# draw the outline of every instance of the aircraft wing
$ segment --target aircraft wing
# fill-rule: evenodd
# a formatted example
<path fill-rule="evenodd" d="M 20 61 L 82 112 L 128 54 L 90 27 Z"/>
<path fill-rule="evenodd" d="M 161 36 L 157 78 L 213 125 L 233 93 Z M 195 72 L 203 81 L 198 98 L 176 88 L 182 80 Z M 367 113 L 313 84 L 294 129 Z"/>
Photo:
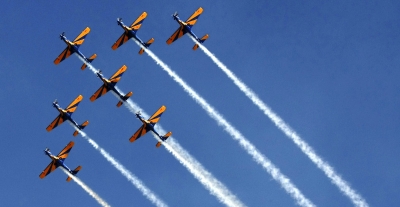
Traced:
<path fill-rule="evenodd" d="M 45 129 L 49 132 L 54 128 L 61 124 L 65 121 L 61 115 L 57 116 L 53 122 Z"/>
<path fill-rule="evenodd" d="M 59 156 L 59 159 L 63 160 L 67 158 L 69 153 L 74 145 L 74 142 L 72 141 L 71 140 L 57 156 L 58 158 Z"/>
<path fill-rule="evenodd" d="M 201 8 L 200 6 L 199 9 L 192 14 L 186 21 L 185 23 L 186 23 L 191 26 L 194 26 L 192 25 L 196 24 L 198 17 L 202 14 L 203 10 L 202 6 Z"/>
<path fill-rule="evenodd" d="M 57 65 L 58 64 L 68 57 L 72 54 L 73 54 L 73 51 L 69 49 L 71 48 L 68 46 L 54 61 L 54 63 Z"/>
<path fill-rule="evenodd" d="M 90 31 L 90 29 L 91 28 L 87 27 L 74 39 L 73 43 L 78 47 L 82 44 L 83 44 L 85 38 Z"/>
<path fill-rule="evenodd" d="M 57 168 L 56 162 L 53 160 L 44 170 L 39 176 L 42 180 L 45 177 Z"/>
<path fill-rule="evenodd" d="M 147 16 L 147 14 L 148 13 L 144 12 L 131 24 L 130 28 L 135 31 L 139 30 L 144 20 Z"/>
<path fill-rule="evenodd" d="M 129 142 L 133 142 L 135 141 L 147 133 L 149 131 L 146 129 L 146 125 L 143 124 L 135 133 L 129 140 L 131 141 Z"/>
<path fill-rule="evenodd" d="M 170 44 L 181 37 L 185 34 L 186 34 L 186 31 L 182 28 L 184 27 L 180 26 L 167 41 L 168 46 Z"/>
<path fill-rule="evenodd" d="M 155 124 L 158 122 L 162 114 L 166 109 L 166 108 L 164 105 L 160 107 L 148 120 L 150 123 Z"/>
<path fill-rule="evenodd" d="M 99 98 L 108 92 L 109 90 L 104 83 L 90 98 L 90 99 L 92 102 Z"/>
<path fill-rule="evenodd" d="M 71 102 L 65 110 L 69 113 L 73 113 L 77 108 L 78 104 L 82 101 L 83 97 L 84 96 L 80 95 L 72 102 Z"/>
<path fill-rule="evenodd" d="M 116 42 L 112 45 L 112 49 L 115 50 L 123 44 L 129 40 L 129 36 L 128 36 L 125 31 Z"/>
<path fill-rule="evenodd" d="M 117 83 L 121 78 L 121 77 L 126 70 L 127 70 L 127 66 L 125 65 L 123 65 L 109 80 L 113 83 Z"/>

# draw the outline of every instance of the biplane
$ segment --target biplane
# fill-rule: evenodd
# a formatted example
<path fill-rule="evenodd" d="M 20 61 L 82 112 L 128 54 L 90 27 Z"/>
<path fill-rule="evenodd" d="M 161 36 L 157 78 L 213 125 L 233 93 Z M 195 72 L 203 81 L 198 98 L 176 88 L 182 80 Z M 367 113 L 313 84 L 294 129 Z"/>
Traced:
<path fill-rule="evenodd" d="M 144 124 L 135 132 L 135 134 L 129 139 L 131 143 L 135 141 L 144 135 L 149 131 L 151 131 L 155 134 L 163 141 L 165 141 L 168 137 L 172 135 L 172 132 L 169 132 L 162 136 L 156 131 L 154 127 L 159 120 L 161 116 L 166 109 L 166 107 L 165 106 L 161 106 L 148 120 L 145 120 L 143 116 L 141 116 L 140 112 L 137 112 L 136 114 L 137 118 Z M 156 145 L 157 148 L 161 146 L 161 142 L 158 142 Z"/>
<path fill-rule="evenodd" d="M 53 103 L 53 107 L 55 107 L 59 112 L 60 113 L 55 119 L 46 129 L 49 132 L 65 121 L 70 121 L 74 126 L 80 130 L 83 130 L 89 123 L 90 122 L 86 121 L 81 125 L 77 124 L 71 117 L 73 113 L 77 108 L 78 104 L 80 103 L 84 96 L 80 95 L 76 98 L 76 99 L 69 104 L 68 107 L 64 109 L 59 106 L 57 101 L 56 99 Z M 74 136 L 78 135 L 79 131 L 75 130 L 73 134 L 73 136 Z"/>
<path fill-rule="evenodd" d="M 63 52 L 56 58 L 54 62 L 56 65 L 63 61 L 63 60 L 67 58 L 74 53 L 78 54 L 86 63 L 84 63 L 81 67 L 82 71 L 83 70 L 87 67 L 87 63 L 91 63 L 97 56 L 98 55 L 94 54 L 89 58 L 87 58 L 82 54 L 84 53 L 80 52 L 79 48 L 83 43 L 86 36 L 90 31 L 90 27 L 86 27 L 72 42 L 67 39 L 64 32 L 60 35 L 60 39 L 64 41 L 67 45 L 67 48 L 63 50 Z"/>
<path fill-rule="evenodd" d="M 52 154 L 51 153 L 49 148 L 47 148 L 44 150 L 45 154 L 51 158 L 52 160 L 51 162 L 39 176 L 42 179 L 59 167 L 61 166 L 62 167 L 67 170 L 67 171 L 73 175 L 76 175 L 82 167 L 80 166 L 79 166 L 73 170 L 72 170 L 69 168 L 64 164 L 64 160 L 67 158 L 69 153 L 74 145 L 74 143 L 72 140 L 71 143 L 70 141 L 66 147 L 56 156 Z M 72 177 L 68 176 L 66 181 L 68 182 L 72 179 L 70 178 Z"/>
<path fill-rule="evenodd" d="M 123 28 L 124 32 L 116 42 L 112 45 L 112 49 L 115 50 L 130 39 L 133 38 L 139 42 L 143 47 L 147 48 L 154 42 L 154 38 L 152 38 L 145 43 L 138 37 L 136 33 L 140 28 L 142 24 L 142 23 L 147 16 L 147 12 L 143 12 L 129 27 L 122 22 L 122 18 L 117 18 L 117 24 Z M 139 51 L 139 54 L 143 54 L 144 50 L 142 47 Z"/>
<path fill-rule="evenodd" d="M 200 8 L 191 15 L 185 22 L 181 20 L 180 19 L 177 12 L 176 12 L 172 15 L 174 20 L 178 22 L 180 26 L 167 41 L 166 41 L 168 45 L 170 44 L 181 37 L 187 33 L 189 34 L 199 42 L 195 44 L 192 50 L 196 50 L 199 46 L 198 47 L 198 43 L 203 43 L 209 37 L 208 33 L 201 38 L 199 38 L 193 33 L 192 28 L 196 23 L 199 17 L 202 14 L 203 10 L 201 6 Z"/>
<path fill-rule="evenodd" d="M 103 85 L 89 98 L 92 102 L 94 101 L 105 94 L 109 91 L 112 90 L 115 94 L 119 96 L 120 100 L 117 104 L 117 107 L 120 107 L 123 103 L 123 101 L 125 101 L 134 93 L 130 92 L 123 96 L 115 87 L 115 86 L 121 78 L 121 77 L 126 70 L 127 70 L 127 66 L 123 65 L 114 75 L 112 75 L 110 79 L 105 79 L 100 70 L 96 73 L 99 78 L 103 81 Z"/>

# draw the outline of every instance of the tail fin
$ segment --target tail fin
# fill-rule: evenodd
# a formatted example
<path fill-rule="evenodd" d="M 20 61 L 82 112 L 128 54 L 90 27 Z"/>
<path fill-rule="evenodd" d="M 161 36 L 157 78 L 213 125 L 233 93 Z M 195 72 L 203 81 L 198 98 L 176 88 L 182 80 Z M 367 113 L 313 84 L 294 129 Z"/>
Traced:
<path fill-rule="evenodd" d="M 94 54 L 89 58 L 87 60 L 90 64 L 97 56 L 97 54 Z M 84 63 L 81 68 L 82 70 L 86 69 L 87 65 L 88 64 Z"/>
<path fill-rule="evenodd" d="M 81 125 L 79 125 L 80 130 L 83 130 L 89 123 L 90 122 L 86 121 Z M 76 130 L 75 131 L 73 134 L 73 136 L 77 136 L 79 132 L 80 131 Z"/>
<path fill-rule="evenodd" d="M 154 38 L 152 38 L 146 42 L 144 46 L 147 48 L 154 42 Z M 140 55 L 144 53 L 144 49 L 142 47 L 139 52 Z"/>
<path fill-rule="evenodd" d="M 76 175 L 81 169 L 83 167 L 79 166 L 77 168 L 70 172 L 72 175 Z M 69 176 L 68 176 L 66 181 L 69 182 L 72 178 Z"/>
<path fill-rule="evenodd" d="M 208 39 L 209 35 L 207 34 L 203 36 L 203 37 L 197 40 L 201 43 L 202 43 L 206 40 Z M 196 43 L 193 48 L 193 50 L 197 50 L 199 46 L 197 43 Z"/>
<path fill-rule="evenodd" d="M 173 134 L 171 133 L 173 132 L 169 132 L 164 135 L 165 136 L 160 136 L 161 140 L 164 141 Z M 156 145 L 157 148 L 161 146 L 161 142 L 158 142 Z"/>
<path fill-rule="evenodd" d="M 117 107 L 120 107 L 123 103 L 124 100 L 125 102 L 128 98 L 132 96 L 133 92 L 130 92 L 125 95 L 125 96 L 121 98 L 123 101 L 120 101 L 117 103 Z"/>

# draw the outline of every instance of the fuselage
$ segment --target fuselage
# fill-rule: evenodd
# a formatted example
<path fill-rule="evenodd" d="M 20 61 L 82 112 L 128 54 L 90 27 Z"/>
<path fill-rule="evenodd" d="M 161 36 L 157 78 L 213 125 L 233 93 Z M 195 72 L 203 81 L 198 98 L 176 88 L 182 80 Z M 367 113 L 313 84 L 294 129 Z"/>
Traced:
<path fill-rule="evenodd" d="M 53 161 L 55 161 L 57 167 L 61 166 L 62 167 L 70 172 L 73 172 L 64 164 L 64 160 L 62 159 L 58 159 L 60 158 L 56 156 L 52 154 L 51 154 L 50 150 L 46 149 L 45 151 L 44 149 L 45 154 L 50 157 Z"/>
<path fill-rule="evenodd" d="M 122 21 L 117 21 L 120 26 L 124 29 L 126 34 L 127 34 L 129 38 L 133 38 L 137 40 L 139 42 L 145 47 L 147 48 L 146 44 L 136 35 L 136 32 L 129 27 L 125 25 Z"/>
<path fill-rule="evenodd" d="M 86 61 L 88 61 L 88 59 L 79 51 L 79 47 L 77 46 L 72 42 L 67 39 L 64 35 L 60 35 L 60 38 L 66 43 L 68 47 L 71 52 L 71 54 L 74 53 L 78 54 L 78 55 Z"/>
<path fill-rule="evenodd" d="M 68 120 L 69 121 L 73 124 L 79 129 L 81 129 L 79 125 L 73 120 L 70 113 L 69 113 L 58 105 L 56 102 L 53 102 L 53 107 L 54 107 L 58 110 L 60 114 L 63 118 L 64 119 Z"/>
<path fill-rule="evenodd" d="M 176 20 L 180 26 L 181 27 L 182 27 L 185 32 L 188 33 L 197 40 L 200 41 L 200 40 L 193 32 L 191 28 L 193 27 L 189 25 L 187 25 L 187 23 L 183 21 L 176 15 L 172 16 L 174 17 L 174 20 Z"/>
<path fill-rule="evenodd" d="M 145 117 L 143 117 L 139 114 L 136 114 L 137 118 L 141 120 L 140 121 L 145 125 L 147 131 L 151 131 L 157 135 L 157 136 L 161 138 L 161 137 L 158 133 L 154 128 L 154 125 L 156 125 L 151 123 L 147 120 L 143 118 Z"/>
<path fill-rule="evenodd" d="M 100 72 L 98 72 L 96 73 L 98 77 L 102 80 L 103 84 L 107 87 L 108 90 L 112 90 L 115 93 L 121 98 L 123 98 L 123 95 L 117 90 L 116 90 L 115 86 L 116 84 L 105 78 L 104 77 Z"/>

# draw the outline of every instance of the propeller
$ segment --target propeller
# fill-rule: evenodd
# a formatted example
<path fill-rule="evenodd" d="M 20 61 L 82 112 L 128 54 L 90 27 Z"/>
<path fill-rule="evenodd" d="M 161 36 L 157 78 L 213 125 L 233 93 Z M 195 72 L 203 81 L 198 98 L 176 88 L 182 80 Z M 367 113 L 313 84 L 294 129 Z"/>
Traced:
<path fill-rule="evenodd" d="M 58 102 L 56 98 L 54 102 L 56 104 L 58 104 Z"/>
<path fill-rule="evenodd" d="M 175 17 L 178 16 L 178 12 L 177 11 L 173 13 L 175 14 L 171 15 Z"/>

